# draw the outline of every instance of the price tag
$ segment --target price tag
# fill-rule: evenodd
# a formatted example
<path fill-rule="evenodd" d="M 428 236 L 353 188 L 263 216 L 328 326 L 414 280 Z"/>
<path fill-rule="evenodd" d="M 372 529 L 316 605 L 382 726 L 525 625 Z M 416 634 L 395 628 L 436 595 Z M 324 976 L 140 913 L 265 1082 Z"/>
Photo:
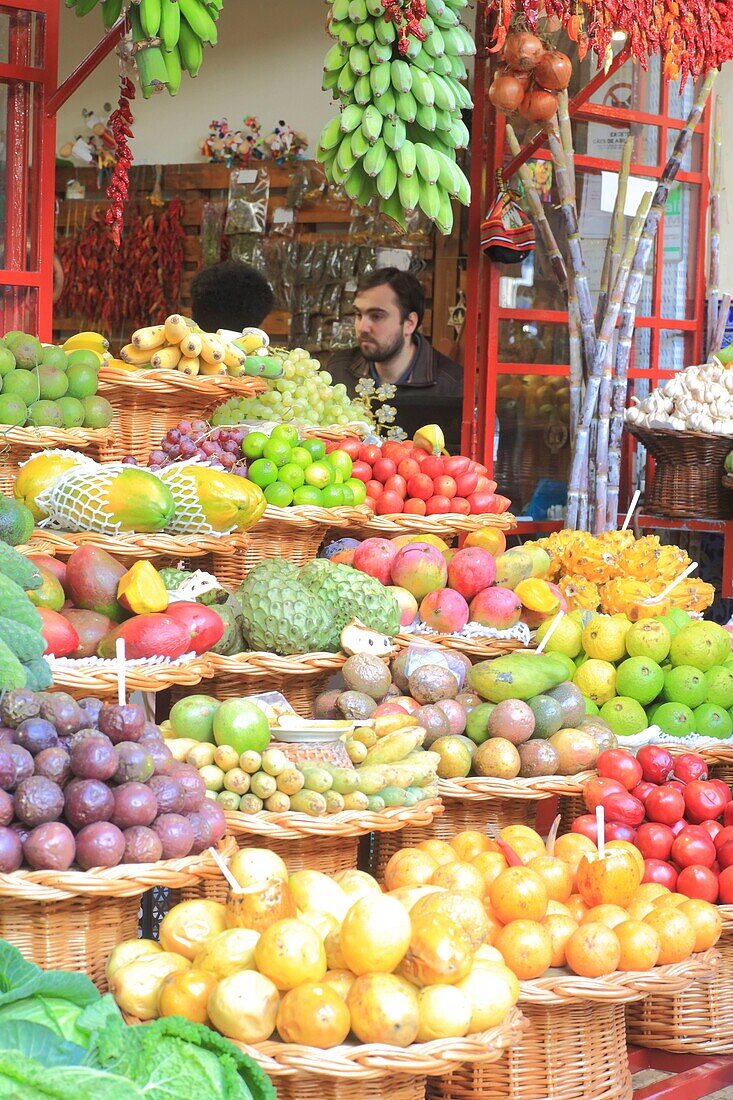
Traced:
<path fill-rule="evenodd" d="M 286 225 L 294 223 L 294 209 L 284 207 L 275 209 L 273 216 L 273 224 L 281 224 Z"/>
<path fill-rule="evenodd" d="M 237 174 L 236 179 L 236 183 L 245 185 L 254 183 L 257 178 L 257 171 L 252 169 L 245 170 L 240 170 Z"/>
<path fill-rule="evenodd" d="M 376 256 L 376 264 L 377 268 L 394 267 L 401 271 L 405 272 L 409 270 L 411 258 L 411 253 L 409 250 L 397 249 L 377 249 Z"/>

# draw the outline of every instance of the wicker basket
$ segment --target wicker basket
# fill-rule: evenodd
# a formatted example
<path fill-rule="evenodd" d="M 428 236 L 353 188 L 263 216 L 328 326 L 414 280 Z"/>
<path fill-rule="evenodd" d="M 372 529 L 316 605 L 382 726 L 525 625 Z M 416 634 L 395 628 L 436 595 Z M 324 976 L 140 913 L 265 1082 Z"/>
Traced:
<path fill-rule="evenodd" d="M 12 495 L 14 481 L 21 464 L 28 460 L 34 452 L 46 449 L 65 449 L 83 452 L 95 461 L 109 461 L 114 453 L 115 433 L 111 428 L 101 429 L 91 429 L 77 428 L 64 430 L 47 427 L 12 427 L 0 424 L 0 494 Z"/>
<path fill-rule="evenodd" d="M 726 491 L 722 483 L 724 460 L 733 446 L 733 438 L 686 431 L 652 430 L 627 423 L 627 429 L 648 451 L 655 463 L 651 486 L 647 485 L 645 510 L 651 514 L 685 518 L 709 518 L 728 519 L 733 517 L 733 499 Z"/>
<path fill-rule="evenodd" d="M 715 951 L 673 966 L 659 967 L 647 973 L 617 973 L 598 980 L 579 978 L 557 970 L 536 981 L 522 983 L 519 1006 L 531 1024 L 521 1041 L 492 1065 L 466 1065 L 449 1076 L 428 1083 L 427 1100 L 590 1100 L 630 1100 L 633 1092 L 625 1031 L 625 1005 L 644 997 L 656 989 L 678 990 L 697 976 L 709 974 L 716 963 Z"/>
<path fill-rule="evenodd" d="M 49 659 L 54 687 L 64 691 L 77 698 L 93 695 L 104 698 L 118 694 L 118 673 L 116 661 L 106 660 L 94 664 L 81 660 L 62 659 Z M 211 675 L 208 658 L 194 658 L 155 665 L 127 665 L 125 676 L 127 693 L 136 691 L 156 693 L 169 689 L 174 685 L 192 688 Z"/>
<path fill-rule="evenodd" d="M 513 515 L 506 513 L 499 515 L 488 513 L 467 516 L 452 513 L 439 515 L 423 516 L 408 514 L 374 515 L 368 521 L 358 525 L 350 533 L 356 538 L 379 537 L 390 537 L 407 534 L 431 534 L 444 539 L 450 539 L 454 536 L 467 534 L 485 527 L 491 527 L 504 531 L 508 531 L 516 526 L 516 521 Z"/>
<path fill-rule="evenodd" d="M 35 530 L 31 540 L 31 553 L 49 552 L 61 559 L 66 559 L 81 546 L 92 546 L 105 551 L 125 564 L 144 559 L 155 562 L 157 567 L 183 560 L 195 560 L 195 568 L 214 573 L 214 561 L 228 562 L 230 558 L 237 562 L 243 559 L 249 540 L 247 533 L 174 535 L 163 533 L 123 533 L 112 535 L 95 532 L 66 532 L 41 528 Z"/>
<path fill-rule="evenodd" d="M 280 691 L 300 717 L 312 717 L 316 697 L 324 690 L 330 679 L 345 664 L 346 656 L 342 653 L 318 653 L 302 655 L 283 656 L 262 652 L 247 652 L 230 657 L 210 654 L 205 659 L 210 677 L 205 690 L 221 700 L 269 691 Z M 196 692 L 175 684 L 172 694 L 172 702 Z"/>
<path fill-rule="evenodd" d="M 99 394 L 109 400 L 115 409 L 113 454 L 109 457 L 118 460 L 129 455 L 145 465 L 151 450 L 158 448 L 167 431 L 183 419 L 206 419 L 221 402 L 234 394 L 248 398 L 265 391 L 267 385 L 259 378 L 232 378 L 225 376 L 191 377 L 180 372 L 147 370 L 128 371 L 103 365 L 99 373 Z"/>
<path fill-rule="evenodd" d="M 416 645 L 435 645 L 445 649 L 457 651 L 477 660 L 484 660 L 499 657 L 514 652 L 519 649 L 526 649 L 523 643 L 517 639 L 508 639 L 485 637 L 478 637 L 465 638 L 458 635 L 410 633 L 401 633 L 394 638 L 395 644 L 401 647 Z"/>
<path fill-rule="evenodd" d="M 105 968 L 110 952 L 120 941 L 137 937 L 140 897 L 154 886 L 175 889 L 190 887 L 200 881 L 220 878 L 220 872 L 210 852 L 201 855 L 143 865 L 122 865 L 112 868 L 85 872 L 23 871 L 0 875 L 0 937 L 14 944 L 26 958 L 45 969 L 63 969 L 87 974 L 102 991 L 106 990 Z M 234 840 L 228 837 L 219 846 L 220 854 L 228 860 L 236 849 Z"/>
<path fill-rule="evenodd" d="M 652 995 L 646 1000 L 630 1007 L 627 1013 L 628 1041 L 643 1047 L 659 1048 L 673 1053 L 733 1055 L 733 984 L 731 980 L 731 968 L 733 964 L 733 905 L 719 907 L 723 921 L 723 932 L 717 947 L 722 962 L 711 979 L 690 982 L 681 993 L 666 995 Z"/>
<path fill-rule="evenodd" d="M 310 426 L 299 429 L 302 438 L 319 438 L 325 441 L 335 442 L 354 437 L 362 439 L 369 435 L 371 430 L 367 424 L 362 422 L 354 422 L 344 425 L 331 425 L 323 427 L 317 426 Z"/>
<path fill-rule="evenodd" d="M 315 557 L 330 528 L 342 531 L 366 523 L 371 512 L 363 506 L 358 508 L 346 507 L 329 509 L 305 505 L 283 508 L 268 505 L 263 516 L 249 532 L 250 542 L 245 558 L 245 572 L 249 571 L 266 558 L 279 557 L 301 567 Z"/>
<path fill-rule="evenodd" d="M 579 816 L 586 814 L 587 811 L 582 794 L 571 794 L 567 795 L 560 795 L 558 799 L 558 812 L 561 818 L 558 835 L 571 831 L 573 821 Z"/>
<path fill-rule="evenodd" d="M 250 815 L 237 812 L 226 813 L 229 833 L 240 847 L 263 847 L 273 850 L 285 861 L 290 872 L 308 868 L 332 875 L 339 871 L 357 868 L 360 838 L 371 833 L 395 835 L 399 839 L 406 827 L 428 826 L 442 811 L 441 801 L 436 799 L 419 804 L 412 808 L 396 807 L 377 813 L 362 811 L 346 811 L 315 818 L 298 812 L 274 813 L 262 812 Z M 206 896 L 221 901 L 226 900 L 227 886 L 223 881 L 210 880 L 183 893 L 183 897 Z"/>

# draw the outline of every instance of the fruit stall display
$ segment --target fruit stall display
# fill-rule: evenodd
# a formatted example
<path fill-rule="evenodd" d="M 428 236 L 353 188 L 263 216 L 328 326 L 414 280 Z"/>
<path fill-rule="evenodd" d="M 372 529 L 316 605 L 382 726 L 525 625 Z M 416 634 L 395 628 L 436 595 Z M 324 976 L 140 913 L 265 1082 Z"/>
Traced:
<path fill-rule="evenodd" d="M 158 727 L 148 722 L 142 708 L 134 704 L 111 704 L 90 696 L 78 702 L 64 692 L 33 692 L 23 688 L 4 691 L 0 704 L 0 934 L 43 967 L 65 966 L 87 974 L 104 988 L 104 964 L 111 945 L 121 934 L 136 935 L 140 899 L 153 885 L 181 889 L 219 873 L 208 848 L 220 844 L 224 852 L 235 850 L 221 809 L 206 797 L 206 786 L 195 768 L 175 762 Z"/>
<path fill-rule="evenodd" d="M 350 721 L 305 723 L 270 693 L 262 698 L 234 698 L 221 702 L 212 696 L 195 695 L 176 702 L 163 728 L 167 746 L 175 758 L 197 768 L 209 794 L 224 810 L 228 829 L 241 846 L 262 845 L 287 858 L 292 871 L 303 867 L 330 872 L 357 867 L 359 838 L 373 832 L 394 832 L 407 826 L 428 827 L 441 808 L 435 783 L 438 756 L 422 748 L 427 733 L 411 715 L 385 715 L 358 726 Z M 206 884 L 205 895 L 221 900 L 224 882 Z"/>

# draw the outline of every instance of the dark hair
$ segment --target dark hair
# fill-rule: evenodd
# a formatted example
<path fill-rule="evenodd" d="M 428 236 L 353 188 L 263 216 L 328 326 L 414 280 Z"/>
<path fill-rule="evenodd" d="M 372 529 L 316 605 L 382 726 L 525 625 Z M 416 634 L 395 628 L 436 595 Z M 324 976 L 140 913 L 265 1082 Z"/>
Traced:
<path fill-rule="evenodd" d="M 242 263 L 229 260 L 205 267 L 196 274 L 191 285 L 191 304 L 193 320 L 205 331 L 214 332 L 220 329 L 241 330 L 248 327 L 260 327 L 274 305 L 274 293 L 266 278 L 255 269 Z"/>
<path fill-rule="evenodd" d="M 404 323 L 410 313 L 416 313 L 418 318 L 417 327 L 421 325 L 425 311 L 425 295 L 421 284 L 415 276 L 394 267 L 387 267 L 376 270 L 362 279 L 359 284 L 357 293 L 383 286 L 390 286 L 399 304 L 401 319 Z"/>

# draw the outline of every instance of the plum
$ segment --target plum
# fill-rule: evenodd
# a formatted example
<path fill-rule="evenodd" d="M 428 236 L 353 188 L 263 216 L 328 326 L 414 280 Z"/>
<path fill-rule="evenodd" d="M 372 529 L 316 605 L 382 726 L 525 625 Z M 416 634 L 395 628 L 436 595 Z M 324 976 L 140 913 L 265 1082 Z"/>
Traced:
<path fill-rule="evenodd" d="M 40 717 L 53 725 L 60 736 L 70 736 L 87 725 L 88 717 L 73 697 L 63 692 L 55 692 L 47 695 L 42 702 L 40 708 Z"/>
<path fill-rule="evenodd" d="M 123 831 L 125 842 L 124 863 L 151 863 L 159 861 L 162 856 L 162 844 L 160 838 L 153 829 L 143 826 L 133 826 Z"/>
<path fill-rule="evenodd" d="M 3 791 L 11 789 L 15 782 L 16 774 L 16 764 L 12 755 L 4 750 L 0 745 L 0 787 Z"/>
<path fill-rule="evenodd" d="M 26 862 L 34 869 L 39 870 L 45 869 L 57 871 L 66 871 L 74 860 L 76 849 L 74 837 L 69 827 L 57 821 L 40 825 L 29 833 L 23 844 L 23 851 Z"/>
<path fill-rule="evenodd" d="M 99 867 L 112 867 L 117 865 L 122 861 L 125 851 L 125 839 L 120 829 L 116 826 L 107 821 L 98 821 L 84 827 L 76 836 L 76 858 L 79 865 L 83 870 Z"/>
<path fill-rule="evenodd" d="M 14 744 L 5 747 L 4 751 L 8 753 L 13 760 L 15 767 L 15 775 L 13 783 L 9 789 L 11 789 L 23 780 L 34 774 L 34 763 L 32 755 L 26 749 L 19 745 Z"/>
<path fill-rule="evenodd" d="M 211 832 L 211 844 L 217 844 L 224 836 L 227 829 L 227 824 L 225 816 L 221 806 L 216 802 L 210 798 L 206 798 L 197 813 L 208 821 Z"/>
<path fill-rule="evenodd" d="M 148 786 L 155 794 L 160 814 L 167 814 L 171 813 L 176 814 L 182 812 L 186 797 L 186 793 L 181 783 L 170 775 L 152 776 Z"/>
<path fill-rule="evenodd" d="M 23 846 L 20 838 L 16 832 L 9 828 L 0 826 L 0 873 L 11 874 L 19 869 L 23 860 Z"/>
<path fill-rule="evenodd" d="M 182 785 L 185 793 L 184 803 L 182 813 L 186 814 L 199 810 L 206 796 L 206 786 L 204 781 L 197 769 L 191 765 L 177 762 L 170 768 L 169 775 Z"/>
<path fill-rule="evenodd" d="M 70 757 L 68 752 L 60 746 L 45 749 L 36 756 L 34 763 L 36 775 L 41 775 L 56 782 L 62 788 L 71 777 Z"/>
<path fill-rule="evenodd" d="M 104 704 L 102 700 L 95 697 L 85 697 L 79 700 L 79 706 L 84 711 L 87 722 L 91 725 L 97 726 L 99 714 L 103 708 Z"/>
<path fill-rule="evenodd" d="M 32 718 L 24 721 L 16 728 L 15 743 L 26 749 L 34 756 L 44 749 L 58 745 L 59 741 L 58 733 L 53 724 L 42 718 Z"/>
<path fill-rule="evenodd" d="M 156 797 L 153 791 L 143 783 L 131 781 L 118 786 L 113 790 L 114 806 L 114 812 L 111 818 L 112 822 L 122 830 L 136 826 L 147 826 L 151 824 L 158 814 L 158 805 Z"/>
<path fill-rule="evenodd" d="M 4 790 L 0 790 L 0 826 L 9 826 L 12 822 L 14 818 L 14 804 L 13 797 Z"/>
<path fill-rule="evenodd" d="M 154 768 L 154 762 L 152 757 L 145 747 L 133 741 L 124 741 L 115 745 L 115 749 L 118 759 L 118 765 L 113 777 L 114 782 L 122 784 L 132 781 L 144 783 L 153 776 Z"/>
<path fill-rule="evenodd" d="M 19 821 L 31 828 L 50 822 L 58 820 L 64 810 L 64 795 L 57 783 L 41 775 L 33 775 L 20 782 L 15 790 L 14 803 L 15 814 Z"/>
<path fill-rule="evenodd" d="M 106 704 L 100 711 L 98 721 L 100 730 L 108 736 L 115 744 L 125 741 L 139 741 L 145 728 L 146 720 L 144 709 L 136 704 Z"/>
<path fill-rule="evenodd" d="M 40 711 L 41 697 L 33 692 L 22 689 L 9 691 L 4 694 L 0 703 L 0 719 L 5 726 L 15 728 L 26 719 L 37 716 Z"/>
<path fill-rule="evenodd" d="M 183 858 L 189 854 L 194 844 L 195 837 L 193 828 L 187 818 L 179 814 L 170 813 L 159 816 L 153 824 L 152 828 L 158 836 L 162 845 L 162 859 L 176 859 Z"/>
<path fill-rule="evenodd" d="M 112 743 L 107 737 L 101 734 L 78 740 L 74 738 L 70 747 L 70 758 L 71 770 L 77 778 L 107 780 L 112 778 L 116 771 L 119 763 L 119 759 Z"/>
<path fill-rule="evenodd" d="M 193 812 L 186 815 L 187 819 L 192 827 L 194 835 L 194 842 L 191 850 L 191 854 L 196 855 L 200 854 L 212 845 L 212 827 L 207 817 L 199 812 Z"/>
<path fill-rule="evenodd" d="M 94 779 L 74 779 L 64 789 L 64 816 L 73 829 L 80 829 L 90 824 L 102 821 L 109 821 L 115 811 L 115 801 L 111 789 L 102 781 Z"/>
<path fill-rule="evenodd" d="M 167 775 L 175 762 L 173 755 L 167 745 L 162 740 L 160 743 L 151 741 L 141 741 L 139 745 L 144 745 L 146 750 L 152 758 L 154 767 L 154 775 Z"/>

